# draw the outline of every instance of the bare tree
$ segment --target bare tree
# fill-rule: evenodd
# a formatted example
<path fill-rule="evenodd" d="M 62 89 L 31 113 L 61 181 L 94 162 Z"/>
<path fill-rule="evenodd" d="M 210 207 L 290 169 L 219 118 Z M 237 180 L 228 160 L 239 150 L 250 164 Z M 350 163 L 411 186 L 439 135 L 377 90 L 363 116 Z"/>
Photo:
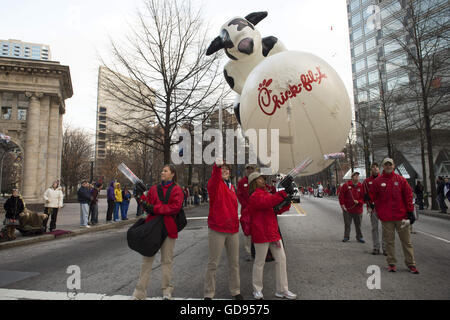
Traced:
<path fill-rule="evenodd" d="M 107 67 L 112 71 L 105 81 L 105 88 L 114 98 L 122 103 L 122 109 L 115 119 L 121 129 L 116 134 L 126 141 L 147 145 L 164 154 L 164 163 L 170 163 L 171 147 L 179 141 L 172 141 L 173 132 L 182 124 L 200 119 L 200 115 L 211 112 L 218 104 L 222 96 L 227 93 L 224 88 L 222 72 L 219 62 L 220 54 L 206 58 L 205 53 L 210 40 L 207 36 L 207 29 L 202 19 L 200 11 L 193 10 L 190 0 L 183 1 L 143 0 L 144 9 L 138 13 L 138 25 L 131 28 L 131 33 L 124 42 L 111 40 L 114 62 Z M 149 126 L 155 130 L 148 130 Z"/>
<path fill-rule="evenodd" d="M 437 209 L 435 177 L 432 130 L 434 116 L 449 111 L 448 108 L 442 108 L 442 102 L 444 98 L 448 98 L 448 88 L 441 85 L 442 78 L 448 77 L 449 71 L 449 25 L 448 20 L 449 16 L 448 7 L 442 1 L 434 0 L 406 0 L 404 3 L 406 14 L 402 11 L 395 14 L 395 18 L 403 27 L 406 37 L 399 36 L 396 32 L 388 33 L 387 37 L 396 42 L 407 56 L 408 62 L 400 67 L 407 72 L 410 80 L 408 97 L 410 102 L 417 103 L 421 110 L 418 114 L 423 118 L 416 122 L 423 132 L 428 160 L 428 174 L 430 181 L 432 204 L 432 209 Z"/>
<path fill-rule="evenodd" d="M 66 197 L 74 191 L 82 179 L 86 179 L 89 175 L 90 165 L 90 160 L 93 149 L 93 145 L 91 142 L 91 137 L 84 130 L 77 128 L 73 129 L 69 127 L 66 127 L 63 133 L 62 150 L 61 175 L 62 184 L 66 186 Z"/>

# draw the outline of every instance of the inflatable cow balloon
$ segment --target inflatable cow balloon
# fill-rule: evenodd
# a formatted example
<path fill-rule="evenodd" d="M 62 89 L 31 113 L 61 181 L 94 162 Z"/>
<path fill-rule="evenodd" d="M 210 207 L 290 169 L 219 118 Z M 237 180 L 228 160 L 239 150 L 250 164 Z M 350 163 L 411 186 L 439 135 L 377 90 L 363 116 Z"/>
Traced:
<path fill-rule="evenodd" d="M 286 174 L 308 156 L 313 161 L 301 175 L 310 175 L 321 171 L 333 162 L 332 158 L 327 161 L 324 155 L 341 151 L 345 145 L 351 125 L 351 104 L 344 84 L 334 69 L 322 59 L 308 52 L 289 51 L 274 37 L 262 38 L 254 26 L 267 16 L 267 12 L 257 12 L 242 18 L 234 18 L 223 25 L 220 36 L 215 38 L 208 49 L 207 55 L 223 49 L 231 60 L 226 64 L 224 72 L 226 80 L 232 89 L 240 95 L 239 100 L 235 107 L 235 114 L 243 129 L 268 129 L 268 141 L 270 141 L 270 129 L 279 129 L 279 171 Z"/>

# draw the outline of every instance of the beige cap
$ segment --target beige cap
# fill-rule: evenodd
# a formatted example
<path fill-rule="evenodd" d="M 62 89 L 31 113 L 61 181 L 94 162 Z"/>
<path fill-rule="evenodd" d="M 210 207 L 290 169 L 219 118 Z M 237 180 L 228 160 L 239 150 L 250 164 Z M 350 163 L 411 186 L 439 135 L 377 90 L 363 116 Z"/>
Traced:
<path fill-rule="evenodd" d="M 250 174 L 248 178 L 249 185 L 255 180 L 261 176 L 261 173 L 259 172 L 254 172 Z"/>
<path fill-rule="evenodd" d="M 385 158 L 382 162 L 382 167 L 385 163 L 389 162 L 394 165 L 394 163 L 393 159 L 389 158 Z"/>

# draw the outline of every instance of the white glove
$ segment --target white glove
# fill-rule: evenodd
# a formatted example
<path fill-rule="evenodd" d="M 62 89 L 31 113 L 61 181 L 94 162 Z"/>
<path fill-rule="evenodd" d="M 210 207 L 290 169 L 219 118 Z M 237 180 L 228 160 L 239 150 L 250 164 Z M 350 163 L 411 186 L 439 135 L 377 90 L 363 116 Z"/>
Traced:
<path fill-rule="evenodd" d="M 410 225 L 410 220 L 408 219 L 403 219 L 400 227 L 402 229 L 406 227 L 409 227 Z"/>

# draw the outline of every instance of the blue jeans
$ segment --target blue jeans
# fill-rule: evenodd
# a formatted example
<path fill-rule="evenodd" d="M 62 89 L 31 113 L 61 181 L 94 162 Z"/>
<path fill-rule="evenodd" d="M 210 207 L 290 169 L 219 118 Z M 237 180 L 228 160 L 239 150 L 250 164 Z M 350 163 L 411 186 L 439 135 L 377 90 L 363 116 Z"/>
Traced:
<path fill-rule="evenodd" d="M 121 214 L 122 220 L 126 219 L 127 217 L 127 213 L 129 206 L 129 201 L 123 201 L 121 205 Z"/>
<path fill-rule="evenodd" d="M 123 203 L 119 202 L 115 202 L 114 205 L 114 213 L 113 211 L 114 217 L 114 221 L 119 221 L 119 208 L 121 208 L 121 204 Z"/>
<path fill-rule="evenodd" d="M 89 206 L 89 204 L 87 203 L 80 203 L 80 225 L 83 226 L 87 226 L 88 222 Z"/>

